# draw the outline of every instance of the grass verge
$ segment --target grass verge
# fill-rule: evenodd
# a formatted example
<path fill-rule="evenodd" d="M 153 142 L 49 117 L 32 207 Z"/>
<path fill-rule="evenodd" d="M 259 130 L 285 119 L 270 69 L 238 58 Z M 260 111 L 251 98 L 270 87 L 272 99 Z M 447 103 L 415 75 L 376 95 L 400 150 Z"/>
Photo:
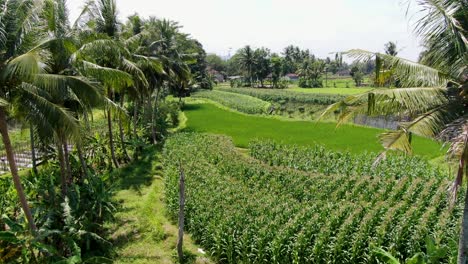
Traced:
<path fill-rule="evenodd" d="M 115 221 L 109 224 L 111 229 L 110 238 L 113 243 L 116 254 L 113 263 L 134 263 L 138 264 L 149 263 L 177 263 L 176 255 L 177 227 L 168 220 L 164 204 L 164 186 L 161 171 L 159 152 L 156 148 L 151 148 L 146 151 L 141 159 L 133 164 L 115 172 L 117 191 L 114 198 L 120 202 L 121 206 L 115 216 Z M 198 252 L 198 248 L 191 240 L 187 233 L 184 237 L 184 251 L 187 258 L 187 263 L 211 263 L 210 259 Z"/>

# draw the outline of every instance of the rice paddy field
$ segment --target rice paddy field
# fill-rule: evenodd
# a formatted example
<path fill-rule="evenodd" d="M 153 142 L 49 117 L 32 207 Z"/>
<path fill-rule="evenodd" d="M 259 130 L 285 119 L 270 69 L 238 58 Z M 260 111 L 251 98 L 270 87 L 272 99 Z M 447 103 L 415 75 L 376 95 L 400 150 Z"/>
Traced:
<path fill-rule="evenodd" d="M 350 125 L 344 125 L 337 128 L 335 123 L 329 122 L 291 121 L 259 116 L 247 115 L 226 110 L 209 103 L 191 103 L 188 101 L 184 107 L 184 111 L 187 118 L 186 131 L 220 134 L 226 135 L 232 137 L 235 145 L 239 147 L 247 147 L 250 141 L 254 139 L 271 139 L 280 142 L 290 144 L 297 144 L 303 146 L 310 146 L 321 145 L 327 148 L 335 150 L 348 151 L 352 153 L 379 152 L 383 150 L 376 137 L 384 130 L 374 128 Z M 435 158 L 443 155 L 444 151 L 440 144 L 430 139 L 419 137 L 415 137 L 413 142 L 414 144 L 414 154 L 421 155 L 430 158 Z"/>

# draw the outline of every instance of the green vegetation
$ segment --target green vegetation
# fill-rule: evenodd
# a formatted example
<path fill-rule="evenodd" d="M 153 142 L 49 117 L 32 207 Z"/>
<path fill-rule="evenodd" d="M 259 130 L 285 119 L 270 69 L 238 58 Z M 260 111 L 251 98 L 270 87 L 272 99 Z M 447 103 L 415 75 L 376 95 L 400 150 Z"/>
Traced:
<path fill-rule="evenodd" d="M 113 199 L 119 202 L 121 206 L 115 214 L 115 220 L 109 223 L 109 239 L 114 244 L 115 254 L 114 263 L 134 263 L 138 264 L 149 263 L 174 263 L 176 259 L 175 250 L 177 235 L 177 228 L 167 219 L 164 203 L 163 178 L 160 161 L 160 150 L 152 147 L 144 151 L 140 160 L 131 165 L 112 173 L 112 178 L 116 180 L 116 191 Z M 197 251 L 197 247 L 191 241 L 190 237 L 187 233 L 184 237 L 184 248 L 186 256 L 192 259 L 194 263 L 212 263 Z"/>
<path fill-rule="evenodd" d="M 228 92 L 213 90 L 215 91 L 200 91 L 195 93 L 192 97 L 197 98 L 203 98 L 212 100 L 225 106 L 247 114 L 266 114 L 271 106 L 271 104 L 260 99 L 253 97 L 241 94 L 237 94 Z"/>
<path fill-rule="evenodd" d="M 293 92 L 288 90 L 274 89 L 266 89 L 244 88 L 217 88 L 221 91 L 243 94 L 258 98 L 270 102 L 283 103 L 290 102 L 310 104 L 323 105 L 328 105 L 344 99 L 344 96 L 336 94 L 305 93 Z M 314 89 L 306 89 L 309 90 L 316 90 Z"/>
<path fill-rule="evenodd" d="M 348 95 L 359 94 L 364 93 L 369 91 L 374 88 L 306 88 L 292 87 L 286 90 L 287 91 L 298 92 L 303 93 L 324 94 Z"/>
<path fill-rule="evenodd" d="M 88 2 L 78 22 L 70 26 L 65 0 L 30 1 L 26 0 L 2 1 L 0 31 L 9 33 L 0 35 L 1 62 L 0 75 L 0 133 L 3 140 L 2 170 L 11 172 L 0 179 L 2 194 L 0 201 L 0 263 L 110 263 L 114 254 L 113 245 L 108 239 L 109 226 L 112 226 L 118 206 L 113 198 L 116 180 L 110 172 L 135 163 L 144 172 L 143 164 L 137 162 L 148 145 L 155 145 L 167 137 L 168 130 L 178 126 L 180 103 L 164 100 L 169 93 L 180 98 L 186 96 L 191 85 L 203 88 L 212 87 L 207 75 L 204 50 L 198 41 L 179 31 L 180 27 L 176 22 L 152 18 L 144 19 L 135 14 L 123 24 L 118 18 L 115 0 L 97 0 Z M 18 167 L 31 167 L 30 144 L 21 149 L 17 149 L 18 140 L 23 141 L 25 137 L 10 127 L 31 127 L 35 141 L 34 148 L 40 155 L 40 166 L 18 174 Z M 164 234 L 156 223 L 162 221 L 159 215 L 151 215 L 153 202 L 149 201 L 139 209 L 149 214 L 138 223 L 148 238 L 160 239 Z M 147 199 L 156 199 L 160 189 L 155 189 Z"/>
<path fill-rule="evenodd" d="M 303 121 L 285 121 L 272 118 L 245 115 L 221 109 L 211 104 L 197 103 L 187 103 L 184 108 L 188 120 L 186 130 L 200 132 L 206 132 L 231 136 L 236 145 L 245 148 L 251 140 L 256 138 L 269 139 L 289 144 L 297 144 L 305 146 L 313 146 L 317 144 L 322 145 L 328 149 L 343 151 L 349 151 L 352 153 L 379 152 L 384 150 L 378 142 L 377 136 L 383 130 L 372 128 L 349 125 L 344 125 L 336 129 L 336 123 L 319 123 Z M 415 154 L 424 156 L 430 158 L 434 158 L 443 155 L 444 151 L 439 144 L 429 139 L 414 136 L 413 140 Z"/>
<path fill-rule="evenodd" d="M 451 211 L 447 209 L 446 181 L 436 177 L 425 179 L 406 177 L 398 181 L 391 176 L 375 177 L 336 175 L 318 175 L 277 167 L 270 167 L 237 152 L 231 142 L 225 137 L 195 134 L 179 134 L 167 140 L 164 152 L 166 200 L 171 219 L 176 219 L 178 210 L 178 199 L 179 159 L 186 174 L 187 196 L 192 198 L 186 204 L 187 228 L 195 240 L 211 253 L 215 260 L 225 263 L 377 263 L 376 257 L 373 252 L 374 247 L 385 248 L 399 259 L 405 259 L 426 250 L 424 242 L 429 235 L 443 251 L 437 258 L 437 263 L 448 263 L 454 260 L 453 244 L 457 241 L 457 226 L 461 213 L 458 209 Z"/>
<path fill-rule="evenodd" d="M 333 174 L 351 176 L 366 176 L 401 179 L 406 178 L 446 178 L 447 175 L 434 168 L 424 159 L 418 156 L 392 155 L 374 165 L 374 163 L 378 156 L 378 153 L 374 153 L 352 154 L 348 152 L 342 152 L 332 151 L 318 145 L 311 147 L 306 147 L 294 145 L 283 145 L 272 141 L 256 140 L 249 144 L 250 155 L 255 158 L 264 162 L 272 166 L 282 166 L 300 170 L 328 175 Z"/>

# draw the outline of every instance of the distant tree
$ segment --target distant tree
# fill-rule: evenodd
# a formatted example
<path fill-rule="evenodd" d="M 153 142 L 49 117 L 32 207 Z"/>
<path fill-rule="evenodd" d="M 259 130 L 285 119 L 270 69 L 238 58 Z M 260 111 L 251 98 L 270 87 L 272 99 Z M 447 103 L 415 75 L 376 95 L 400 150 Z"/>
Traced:
<path fill-rule="evenodd" d="M 264 81 L 271 72 L 270 65 L 270 53 L 269 49 L 263 48 L 259 48 L 254 51 L 254 63 L 252 71 L 256 79 L 260 82 L 260 86 L 264 88 Z"/>
<path fill-rule="evenodd" d="M 376 65 L 375 60 L 371 59 L 373 60 L 369 60 L 366 62 L 365 63 L 364 73 L 366 74 L 370 74 L 374 72 L 375 71 Z"/>
<path fill-rule="evenodd" d="M 255 61 L 254 50 L 248 45 L 238 51 L 238 60 L 239 65 L 247 74 L 248 85 L 251 86 L 253 85 L 253 68 L 255 64 Z"/>
<path fill-rule="evenodd" d="M 230 58 L 226 61 L 226 74 L 229 76 L 233 76 L 242 75 L 242 70 L 240 66 L 239 59 L 240 56 L 239 53 L 236 53 Z"/>
<path fill-rule="evenodd" d="M 337 62 L 335 61 L 331 62 L 328 66 L 328 70 L 333 74 L 336 74 L 339 70 L 339 66 Z"/>
<path fill-rule="evenodd" d="M 320 60 L 315 60 L 309 59 L 303 61 L 298 70 L 299 77 L 301 77 L 299 81 L 299 86 L 303 88 L 316 88 L 323 87 L 322 79 L 321 78 L 326 66 L 325 62 Z"/>
<path fill-rule="evenodd" d="M 297 53 L 299 52 L 297 47 L 292 46 L 294 45 L 290 45 L 286 47 L 285 47 L 283 52 L 282 54 L 284 57 L 282 68 L 282 71 L 284 75 L 290 73 L 296 72 L 297 68 L 296 64 L 296 60 L 299 56 Z"/>
<path fill-rule="evenodd" d="M 225 72 L 227 68 L 227 62 L 225 61 L 219 56 L 215 54 L 208 54 L 206 57 L 207 67 L 210 69 L 217 70 L 215 71 L 221 72 Z"/>
<path fill-rule="evenodd" d="M 356 66 L 354 66 L 351 70 L 351 72 L 350 73 L 357 87 L 361 86 L 364 78 L 364 73 Z"/>
<path fill-rule="evenodd" d="M 398 55 L 397 46 L 395 42 L 389 41 L 389 42 L 385 44 L 385 48 L 384 49 L 385 53 L 392 56 L 396 56 Z"/>
<path fill-rule="evenodd" d="M 270 65 L 272 77 L 272 80 L 273 88 L 279 88 L 279 85 L 278 85 L 281 78 L 282 68 L 282 63 L 283 59 L 282 58 L 275 54 L 271 56 L 270 61 Z"/>

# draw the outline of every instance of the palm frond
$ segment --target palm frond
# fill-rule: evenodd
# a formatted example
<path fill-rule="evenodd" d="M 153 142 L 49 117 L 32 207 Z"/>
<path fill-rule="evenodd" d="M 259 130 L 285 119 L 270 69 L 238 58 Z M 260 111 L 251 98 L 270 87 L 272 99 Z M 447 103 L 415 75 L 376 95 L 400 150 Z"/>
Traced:
<path fill-rule="evenodd" d="M 134 82 L 131 75 L 123 71 L 116 69 L 105 67 L 86 61 L 81 61 L 81 67 L 79 67 L 80 71 L 84 76 L 88 76 L 100 81 L 106 85 L 109 85 L 115 88 L 119 88 L 127 86 L 130 86 L 134 84 Z"/>
<path fill-rule="evenodd" d="M 466 37 L 468 28 L 467 27 L 468 18 L 466 14 L 466 10 L 467 6 L 466 1 L 440 0 L 421 0 L 417 3 L 423 8 L 422 17 L 416 23 L 415 31 L 429 47 L 427 54 L 424 56 L 423 61 L 431 65 L 440 69 L 445 69 L 451 72 L 455 77 L 459 77 L 467 69 L 468 61 L 468 41 Z"/>
<path fill-rule="evenodd" d="M 50 131 L 55 131 L 59 130 L 64 131 L 71 137 L 79 137 L 79 122 L 72 116 L 74 115 L 64 108 L 52 103 L 38 93 L 40 89 L 29 83 L 22 83 L 18 88 L 20 92 L 19 97 L 22 103 L 17 106 L 27 108 L 25 112 L 28 113 L 27 117 L 30 122 L 40 129 Z"/>
<path fill-rule="evenodd" d="M 57 92 L 64 94 L 70 94 L 66 91 L 70 89 L 79 102 L 89 108 L 98 106 L 103 104 L 104 97 L 103 94 L 102 87 L 100 87 L 98 83 L 94 83 L 84 77 L 70 76 L 51 74 L 38 74 L 33 77 L 32 83 L 36 86 L 50 93 L 57 94 Z"/>
<path fill-rule="evenodd" d="M 17 57 L 13 59 L 8 62 L 4 72 L 6 78 L 12 78 L 14 77 L 22 79 L 30 79 L 33 75 L 45 72 L 44 71 L 43 68 L 46 65 L 42 64 L 40 55 L 36 52 L 28 52 Z"/>
<path fill-rule="evenodd" d="M 383 62 L 383 65 L 388 66 L 393 72 L 393 73 L 398 79 L 403 87 L 436 87 L 445 86 L 449 79 L 449 75 L 431 67 L 414 62 L 409 60 L 380 53 L 372 52 L 359 49 L 354 49 L 343 53 L 344 54 L 359 61 L 367 61 L 374 58 L 378 61 Z M 383 69 L 376 67 L 376 78 L 380 74 Z"/>
<path fill-rule="evenodd" d="M 396 131 L 392 131 L 383 133 L 379 135 L 379 139 L 381 143 L 386 150 L 386 151 L 391 150 L 396 150 L 411 154 L 412 153 L 412 149 L 410 141 L 410 137 L 411 135 L 408 131 L 404 130 L 398 130 Z"/>
<path fill-rule="evenodd" d="M 102 56 L 104 54 L 112 54 L 123 55 L 128 57 L 130 54 L 121 43 L 112 39 L 97 39 L 84 44 L 73 54 L 73 60 L 78 60 L 78 58 L 85 58 L 90 55 Z"/>
<path fill-rule="evenodd" d="M 148 86 L 148 82 L 142 70 L 133 62 L 124 58 L 122 61 L 122 70 L 132 75 L 134 80 L 141 84 L 141 85 L 145 87 Z"/>

